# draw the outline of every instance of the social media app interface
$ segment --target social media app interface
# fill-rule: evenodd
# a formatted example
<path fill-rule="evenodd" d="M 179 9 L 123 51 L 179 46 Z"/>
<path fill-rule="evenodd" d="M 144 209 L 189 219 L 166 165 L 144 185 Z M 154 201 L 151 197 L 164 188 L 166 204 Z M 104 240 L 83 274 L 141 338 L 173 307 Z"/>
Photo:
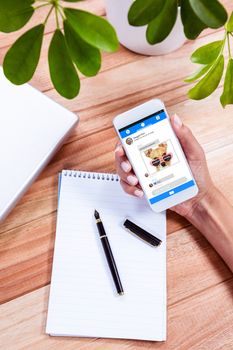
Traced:
<path fill-rule="evenodd" d="M 136 166 L 137 172 L 140 182 L 144 184 L 144 190 L 151 204 L 158 202 L 186 189 L 195 185 L 189 169 L 186 164 L 181 150 L 177 140 L 173 133 L 167 116 L 164 110 L 162 110 L 153 114 L 127 126 L 119 130 L 122 139 L 125 147 L 131 158 Z"/>

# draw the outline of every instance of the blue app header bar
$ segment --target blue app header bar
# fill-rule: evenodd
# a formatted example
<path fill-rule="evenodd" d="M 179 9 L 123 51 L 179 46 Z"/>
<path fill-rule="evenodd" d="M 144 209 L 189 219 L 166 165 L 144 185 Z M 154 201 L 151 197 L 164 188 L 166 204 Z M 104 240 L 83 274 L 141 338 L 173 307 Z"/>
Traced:
<path fill-rule="evenodd" d="M 128 137 L 135 133 L 147 127 L 157 123 L 167 118 L 167 117 L 164 111 L 161 111 L 159 114 L 158 112 L 150 116 L 143 119 L 136 123 L 132 124 L 133 125 L 120 130 L 120 134 L 121 138 L 123 138 Z"/>

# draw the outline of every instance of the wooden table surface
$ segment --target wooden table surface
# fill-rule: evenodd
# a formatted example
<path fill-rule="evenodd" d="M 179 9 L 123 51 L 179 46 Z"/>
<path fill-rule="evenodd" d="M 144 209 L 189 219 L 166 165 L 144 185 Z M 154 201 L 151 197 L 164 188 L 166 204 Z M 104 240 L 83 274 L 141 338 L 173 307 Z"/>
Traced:
<path fill-rule="evenodd" d="M 233 204 L 233 107 L 221 108 L 219 98 L 222 87 L 220 86 L 214 95 L 206 100 L 197 102 L 188 100 L 187 95 L 188 86 L 182 81 L 194 68 L 189 59 L 191 52 L 202 44 L 222 38 L 223 30 L 206 31 L 194 42 L 188 42 L 176 52 L 164 56 L 150 57 L 135 54 L 121 47 L 117 53 L 103 55 L 103 62 L 100 74 L 92 78 L 82 78 L 80 95 L 72 101 L 60 97 L 53 88 L 48 73 L 47 50 L 54 26 L 52 18 L 48 23 L 39 66 L 31 84 L 59 103 L 80 115 L 80 124 L 5 221 L 0 226 L 0 286 L 1 316 L 0 348 L 5 350 L 22 349 L 93 349 L 123 350 L 134 349 L 233 349 L 233 276 L 222 260 L 197 230 L 182 218 L 168 211 L 167 230 L 168 234 L 167 249 L 168 315 L 168 340 L 164 343 L 108 339 L 51 337 L 45 334 L 45 324 L 54 244 L 57 201 L 57 174 L 62 168 L 115 172 L 113 152 L 117 139 L 111 123 L 115 115 L 149 99 L 157 97 L 165 101 L 170 113 L 177 112 L 186 124 L 190 126 L 206 153 L 210 171 L 216 184 Z M 2 62 L 5 52 L 22 31 L 6 35 L 0 33 L 0 61 Z M 90 0 L 76 5 L 101 15 L 105 15 L 104 4 L 101 0 Z M 30 27 L 44 19 L 45 13 L 42 7 L 26 27 Z M 223 0 L 229 11 L 233 9 L 232 0 Z"/>

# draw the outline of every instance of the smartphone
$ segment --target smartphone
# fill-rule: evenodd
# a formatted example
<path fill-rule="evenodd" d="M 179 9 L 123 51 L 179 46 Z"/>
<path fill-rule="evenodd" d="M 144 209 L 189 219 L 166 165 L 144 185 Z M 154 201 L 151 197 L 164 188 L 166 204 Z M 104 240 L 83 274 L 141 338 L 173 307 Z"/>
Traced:
<path fill-rule="evenodd" d="M 198 188 L 180 144 L 172 128 L 167 111 L 162 101 L 158 99 L 153 99 L 121 114 L 115 117 L 113 123 L 124 149 L 142 188 L 150 206 L 156 212 L 160 212 L 196 196 L 198 192 Z"/>

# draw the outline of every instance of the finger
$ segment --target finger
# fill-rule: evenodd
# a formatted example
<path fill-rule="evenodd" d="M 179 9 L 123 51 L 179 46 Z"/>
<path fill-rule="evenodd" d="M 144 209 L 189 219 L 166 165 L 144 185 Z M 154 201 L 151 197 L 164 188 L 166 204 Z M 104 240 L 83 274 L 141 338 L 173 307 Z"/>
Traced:
<path fill-rule="evenodd" d="M 121 180 L 120 182 L 122 187 L 125 192 L 129 194 L 140 198 L 143 197 L 144 194 L 142 190 L 141 191 L 138 187 L 134 186 L 131 186 L 127 183 L 125 181 Z"/>
<path fill-rule="evenodd" d="M 129 185 L 136 186 L 138 185 L 138 180 L 134 173 L 132 171 L 128 172 L 126 172 L 123 170 L 121 165 L 122 163 L 117 162 L 116 164 L 116 168 L 117 172 L 121 179 L 129 184 Z"/>
<path fill-rule="evenodd" d="M 115 155 L 116 153 L 115 159 L 116 157 L 116 169 L 118 174 L 122 180 L 126 182 L 130 185 L 134 186 L 138 185 L 138 180 L 137 178 L 131 170 L 133 170 L 132 169 L 131 165 L 126 157 L 125 156 L 123 151 L 122 153 L 123 148 L 122 146 L 118 144 L 116 148 Z"/>
<path fill-rule="evenodd" d="M 183 124 L 180 118 L 179 118 L 176 114 L 171 117 L 171 123 L 174 130 L 180 142 L 184 152 L 188 160 L 192 161 L 193 160 L 203 160 L 203 158 L 205 158 L 204 152 L 201 146 L 196 139 L 189 128 Z"/>
<path fill-rule="evenodd" d="M 121 145 L 121 148 L 116 148 L 115 153 L 115 160 L 117 169 L 121 168 L 125 173 L 129 173 L 132 169 L 132 167 L 130 163 L 125 155 L 124 151 Z"/>
<path fill-rule="evenodd" d="M 115 149 L 115 153 L 116 153 L 120 156 L 124 156 L 125 154 L 125 152 L 121 143 L 119 142 L 117 142 Z"/>

